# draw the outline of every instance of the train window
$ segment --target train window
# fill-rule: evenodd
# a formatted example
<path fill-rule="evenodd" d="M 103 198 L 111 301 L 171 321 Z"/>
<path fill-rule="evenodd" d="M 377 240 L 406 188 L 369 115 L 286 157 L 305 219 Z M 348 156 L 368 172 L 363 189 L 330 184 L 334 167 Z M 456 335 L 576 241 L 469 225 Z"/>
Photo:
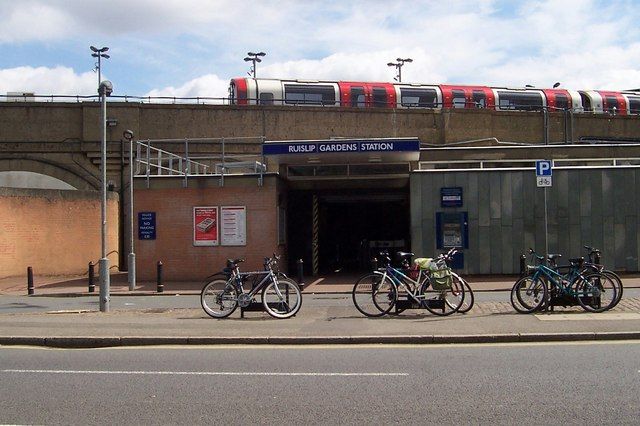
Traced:
<path fill-rule="evenodd" d="M 486 106 L 486 95 L 484 91 L 478 90 L 473 90 L 473 101 L 476 107 L 479 108 L 485 108 Z"/>
<path fill-rule="evenodd" d="M 537 93 L 516 92 L 498 91 L 499 101 L 499 109 L 533 111 L 542 109 L 542 97 Z"/>
<path fill-rule="evenodd" d="M 634 97 L 628 96 L 629 102 L 629 113 L 632 114 L 640 114 L 640 97 Z"/>
<path fill-rule="evenodd" d="M 437 107 L 437 94 L 435 89 L 402 88 L 400 89 L 401 95 L 401 105 L 404 107 L 422 107 L 433 108 Z"/>
<path fill-rule="evenodd" d="M 373 88 L 372 92 L 373 98 L 373 106 L 376 107 L 385 107 L 387 104 L 387 92 L 385 88 Z"/>
<path fill-rule="evenodd" d="M 311 85 L 305 85 L 285 84 L 285 103 L 289 104 L 312 105 L 335 105 L 335 90 L 333 86 Z"/>
<path fill-rule="evenodd" d="M 559 93 L 555 95 L 555 110 L 565 110 L 569 108 L 569 100 L 568 98 L 565 94 Z"/>
<path fill-rule="evenodd" d="M 260 96 L 260 102 L 259 100 L 260 105 L 273 105 L 274 103 L 274 94 L 272 93 L 261 93 Z"/>
<path fill-rule="evenodd" d="M 582 101 L 583 108 L 585 112 L 589 112 L 592 111 L 592 106 L 590 97 L 588 96 L 584 93 L 580 93 Z"/>
<path fill-rule="evenodd" d="M 350 106 L 355 107 L 365 107 L 365 98 L 364 87 L 351 87 L 351 101 Z"/>
<path fill-rule="evenodd" d="M 465 108 L 466 104 L 466 100 L 464 91 L 462 90 L 452 90 L 452 96 L 453 94 L 452 100 L 453 108 Z"/>
<path fill-rule="evenodd" d="M 604 99 L 604 105 L 603 105 L 605 112 L 611 113 L 614 114 L 619 111 L 618 110 L 618 102 L 616 97 L 614 96 L 605 96 Z"/>

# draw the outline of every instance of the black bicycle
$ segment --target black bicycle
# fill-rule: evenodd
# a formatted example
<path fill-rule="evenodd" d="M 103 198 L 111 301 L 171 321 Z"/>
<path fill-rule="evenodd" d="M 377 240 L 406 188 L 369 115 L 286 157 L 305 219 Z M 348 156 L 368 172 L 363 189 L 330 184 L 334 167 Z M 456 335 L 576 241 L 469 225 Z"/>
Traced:
<path fill-rule="evenodd" d="M 248 307 L 260 293 L 262 304 L 266 312 L 273 317 L 281 319 L 293 317 L 299 310 L 302 303 L 302 297 L 300 289 L 297 283 L 274 270 L 277 264 L 278 256 L 274 255 L 273 257 L 265 258 L 264 271 L 240 272 L 239 265 L 245 259 L 228 259 L 226 269 L 221 273 L 215 274 L 208 279 L 201 292 L 201 304 L 204 311 L 213 318 L 225 318 L 232 314 L 238 306 Z M 244 289 L 250 285 L 251 289 Z"/>

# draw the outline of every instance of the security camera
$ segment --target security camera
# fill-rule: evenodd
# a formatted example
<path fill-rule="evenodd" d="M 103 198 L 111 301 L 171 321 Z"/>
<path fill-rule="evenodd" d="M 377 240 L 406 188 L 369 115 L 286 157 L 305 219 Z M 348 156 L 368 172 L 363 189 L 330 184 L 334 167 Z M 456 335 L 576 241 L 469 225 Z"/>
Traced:
<path fill-rule="evenodd" d="M 111 82 L 107 80 L 101 82 L 98 91 L 99 95 L 101 95 L 110 96 L 113 91 L 113 86 Z"/>
<path fill-rule="evenodd" d="M 134 132 L 128 129 L 123 132 L 123 137 L 128 140 L 131 141 L 134 135 Z"/>

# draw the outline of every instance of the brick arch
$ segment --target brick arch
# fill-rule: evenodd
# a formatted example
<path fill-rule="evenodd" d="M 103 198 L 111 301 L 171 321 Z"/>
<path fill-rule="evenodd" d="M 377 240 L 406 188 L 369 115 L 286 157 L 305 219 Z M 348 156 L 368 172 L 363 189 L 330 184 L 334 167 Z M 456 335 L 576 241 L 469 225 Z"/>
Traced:
<path fill-rule="evenodd" d="M 60 180 L 72 186 L 78 190 L 96 190 L 100 189 L 100 183 L 95 177 L 81 170 L 74 170 L 67 166 L 48 161 L 44 159 L 24 158 L 0 158 L 0 171 L 20 171 L 31 172 L 52 177 Z"/>

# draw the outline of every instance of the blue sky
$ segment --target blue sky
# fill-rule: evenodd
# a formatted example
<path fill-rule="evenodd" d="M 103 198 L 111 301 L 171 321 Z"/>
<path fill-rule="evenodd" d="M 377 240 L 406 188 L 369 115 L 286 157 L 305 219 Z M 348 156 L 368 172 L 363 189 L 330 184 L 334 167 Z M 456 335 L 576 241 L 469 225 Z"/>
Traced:
<path fill-rule="evenodd" d="M 529 84 L 547 88 L 557 81 L 572 89 L 628 89 L 640 87 L 640 1 L 559 0 L 535 1 L 480 0 L 418 1 L 324 1 L 302 0 L 297 1 L 117 0 L 0 0 L 0 93 L 23 90 L 40 94 L 95 94 L 98 80 L 88 46 L 109 46 L 111 58 L 103 62 L 103 77 L 112 80 L 117 95 L 224 96 L 230 78 L 246 75 L 249 67 L 243 59 L 248 51 L 265 51 L 267 55 L 258 67 L 258 77 L 382 81 L 392 81 L 395 70 L 385 65 L 399 57 L 414 59 L 402 69 L 404 82 L 480 84 L 519 87 Z"/>

